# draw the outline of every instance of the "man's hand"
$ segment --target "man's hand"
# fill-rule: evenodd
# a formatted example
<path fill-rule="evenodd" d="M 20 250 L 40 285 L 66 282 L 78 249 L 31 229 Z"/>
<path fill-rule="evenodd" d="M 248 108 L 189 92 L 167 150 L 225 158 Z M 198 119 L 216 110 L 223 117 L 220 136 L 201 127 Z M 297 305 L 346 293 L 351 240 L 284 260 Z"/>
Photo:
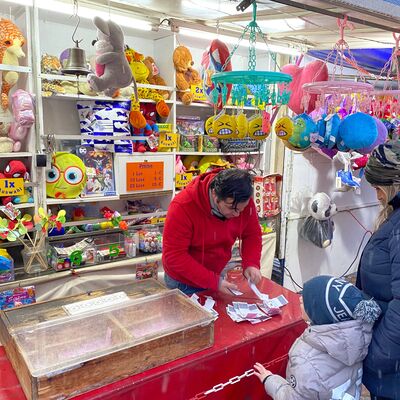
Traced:
<path fill-rule="evenodd" d="M 237 285 L 234 284 L 230 282 L 225 279 L 221 279 L 223 280 L 220 280 L 219 289 L 220 292 L 226 294 L 233 295 L 233 293 L 228 289 L 232 289 L 237 290 Z"/>
<path fill-rule="evenodd" d="M 244 276 L 256 285 L 260 282 L 262 278 L 261 273 L 259 269 L 255 267 L 247 267 L 244 272 Z"/>
<path fill-rule="evenodd" d="M 271 371 L 265 369 L 263 365 L 259 363 L 256 363 L 254 366 L 255 372 L 254 374 L 259 378 L 262 383 L 266 377 L 272 375 Z"/>

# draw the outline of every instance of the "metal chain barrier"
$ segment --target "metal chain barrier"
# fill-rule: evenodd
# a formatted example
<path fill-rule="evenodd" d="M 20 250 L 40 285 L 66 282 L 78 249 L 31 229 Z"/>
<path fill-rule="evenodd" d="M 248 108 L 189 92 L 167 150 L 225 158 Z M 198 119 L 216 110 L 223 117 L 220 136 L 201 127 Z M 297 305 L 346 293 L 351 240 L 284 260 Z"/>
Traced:
<path fill-rule="evenodd" d="M 206 398 L 209 394 L 216 393 L 224 389 L 226 386 L 233 385 L 239 382 L 243 379 L 251 376 L 255 374 L 255 369 L 249 369 L 242 374 L 238 376 L 234 376 L 224 383 L 220 383 L 216 385 L 211 389 L 202 392 L 195 395 L 194 397 L 190 398 L 190 400 L 200 400 Z M 261 365 L 263 365 L 267 369 L 273 364 L 279 363 L 286 360 L 289 356 L 286 354 L 270 362 Z"/>

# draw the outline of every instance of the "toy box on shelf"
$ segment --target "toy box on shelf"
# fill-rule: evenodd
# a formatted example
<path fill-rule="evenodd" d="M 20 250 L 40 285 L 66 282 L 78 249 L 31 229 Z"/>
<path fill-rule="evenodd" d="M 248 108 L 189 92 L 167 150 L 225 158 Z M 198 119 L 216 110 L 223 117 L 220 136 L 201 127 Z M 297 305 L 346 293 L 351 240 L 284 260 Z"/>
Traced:
<path fill-rule="evenodd" d="M 280 214 L 280 193 L 282 178 L 282 176 L 278 174 L 271 174 L 273 175 L 259 176 L 254 176 L 254 199 L 258 216 L 261 218 L 271 217 Z"/>
<path fill-rule="evenodd" d="M 220 140 L 220 147 L 222 152 L 241 152 L 256 151 L 260 151 L 262 141 L 253 139 L 246 138 L 244 139 L 228 139 Z"/>
<path fill-rule="evenodd" d="M 189 152 L 198 151 L 198 137 L 204 133 L 204 121 L 200 120 L 200 117 L 192 116 L 183 116 L 177 118 L 176 123 L 176 128 L 177 132 L 180 136 L 179 151 Z"/>
<path fill-rule="evenodd" d="M 215 137 L 211 137 L 207 135 L 199 135 L 198 138 L 198 151 L 201 152 L 218 152 L 219 146 L 219 139 Z"/>
<path fill-rule="evenodd" d="M 111 233 L 111 234 L 77 240 L 72 239 L 61 242 L 57 241 L 49 244 L 47 255 L 49 264 L 54 270 L 59 271 L 73 268 L 82 267 L 115 260 L 126 256 L 124 239 L 124 235 L 119 233 Z"/>
<path fill-rule="evenodd" d="M 91 146 L 78 146 L 76 150 L 77 155 L 81 158 L 86 168 L 87 181 L 84 189 L 80 197 L 101 196 L 115 196 L 116 194 L 114 177 L 114 173 L 112 153 L 105 150 L 96 149 Z"/>

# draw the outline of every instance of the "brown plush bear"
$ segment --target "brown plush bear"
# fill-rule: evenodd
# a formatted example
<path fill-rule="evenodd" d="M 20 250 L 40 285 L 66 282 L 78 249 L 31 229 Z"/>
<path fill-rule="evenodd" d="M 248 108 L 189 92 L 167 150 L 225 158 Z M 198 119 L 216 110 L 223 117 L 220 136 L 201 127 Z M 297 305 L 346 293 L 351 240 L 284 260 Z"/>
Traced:
<path fill-rule="evenodd" d="M 192 68 L 194 63 L 190 52 L 188 48 L 184 46 L 178 46 L 174 51 L 173 56 L 173 60 L 176 72 L 176 85 L 179 90 L 184 90 L 185 92 L 177 91 L 177 97 L 186 105 L 190 104 L 193 100 L 193 95 L 190 91 L 190 86 L 196 84 L 201 84 L 202 81 L 199 72 Z"/>
<path fill-rule="evenodd" d="M 143 61 L 150 73 L 147 79 L 149 83 L 155 85 L 166 86 L 166 83 L 164 79 L 160 76 L 158 67 L 157 66 L 153 58 L 149 56 L 147 56 Z M 159 89 L 155 90 L 166 100 L 168 100 L 170 96 L 170 92 L 166 90 Z"/>

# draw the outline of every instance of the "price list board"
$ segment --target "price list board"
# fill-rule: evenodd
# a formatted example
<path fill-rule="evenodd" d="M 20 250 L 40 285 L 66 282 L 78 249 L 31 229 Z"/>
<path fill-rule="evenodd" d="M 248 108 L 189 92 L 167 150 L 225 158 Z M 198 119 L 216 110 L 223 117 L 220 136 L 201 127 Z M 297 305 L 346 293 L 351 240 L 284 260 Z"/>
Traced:
<path fill-rule="evenodd" d="M 126 188 L 128 192 L 137 191 L 159 190 L 163 190 L 164 186 L 164 162 L 160 161 L 154 162 L 135 162 L 126 164 Z"/>

